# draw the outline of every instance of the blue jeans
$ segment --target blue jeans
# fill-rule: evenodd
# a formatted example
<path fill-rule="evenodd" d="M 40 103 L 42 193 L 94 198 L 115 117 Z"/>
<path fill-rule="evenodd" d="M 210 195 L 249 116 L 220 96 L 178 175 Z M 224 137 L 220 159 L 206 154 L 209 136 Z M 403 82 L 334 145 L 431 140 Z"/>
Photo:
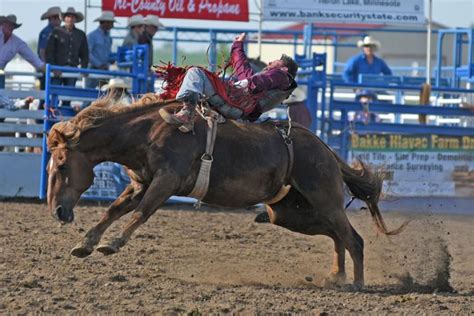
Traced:
<path fill-rule="evenodd" d="M 212 83 L 202 69 L 196 67 L 192 67 L 187 71 L 181 86 L 176 96 L 176 99 L 184 99 L 188 97 L 190 93 L 194 93 L 202 97 L 208 98 L 207 102 L 226 118 L 234 119 L 241 118 L 243 113 L 241 110 L 227 104 L 223 98 L 217 95 Z"/>

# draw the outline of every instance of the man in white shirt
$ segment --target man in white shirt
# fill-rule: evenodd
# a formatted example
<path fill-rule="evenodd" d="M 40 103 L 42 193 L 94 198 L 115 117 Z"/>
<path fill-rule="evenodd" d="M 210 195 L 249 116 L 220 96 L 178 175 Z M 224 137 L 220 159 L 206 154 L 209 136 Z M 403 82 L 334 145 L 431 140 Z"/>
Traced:
<path fill-rule="evenodd" d="M 9 62 L 15 57 L 17 53 L 19 54 L 34 67 L 40 71 L 44 70 L 44 64 L 42 60 L 31 50 L 25 42 L 15 35 L 13 34 L 13 30 L 20 27 L 22 24 L 17 24 L 17 19 L 15 15 L 9 15 L 7 16 L 0 16 L 0 69 L 4 69 Z"/>

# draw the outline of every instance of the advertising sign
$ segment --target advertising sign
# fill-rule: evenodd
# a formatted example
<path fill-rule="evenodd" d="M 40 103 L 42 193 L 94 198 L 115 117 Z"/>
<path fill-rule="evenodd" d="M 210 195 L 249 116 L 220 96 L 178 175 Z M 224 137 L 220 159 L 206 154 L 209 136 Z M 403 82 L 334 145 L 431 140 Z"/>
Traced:
<path fill-rule="evenodd" d="M 388 195 L 405 196 L 474 197 L 474 137 L 470 136 L 416 135 L 409 135 L 393 134 L 389 135 L 373 134 L 353 134 L 351 138 L 351 145 L 348 162 L 353 162 L 358 158 L 378 169 L 382 169 L 384 176 L 384 190 Z"/>
<path fill-rule="evenodd" d="M 94 181 L 92 185 L 81 197 L 87 198 L 110 199 L 114 199 L 120 195 L 125 188 L 130 182 L 129 178 L 124 169 L 121 165 L 115 163 L 109 162 L 104 162 L 94 167 Z"/>
<path fill-rule="evenodd" d="M 188 19 L 216 20 L 231 21 L 236 21 L 249 22 L 249 16 L 248 0 L 102 0 L 102 10 L 113 11 L 116 16 L 129 17 L 136 14 L 140 14 L 144 15 L 153 14 L 163 18 Z"/>
<path fill-rule="evenodd" d="M 363 23 L 366 24 L 425 24 L 424 9 L 424 0 L 263 0 L 264 20 L 315 22 Z"/>

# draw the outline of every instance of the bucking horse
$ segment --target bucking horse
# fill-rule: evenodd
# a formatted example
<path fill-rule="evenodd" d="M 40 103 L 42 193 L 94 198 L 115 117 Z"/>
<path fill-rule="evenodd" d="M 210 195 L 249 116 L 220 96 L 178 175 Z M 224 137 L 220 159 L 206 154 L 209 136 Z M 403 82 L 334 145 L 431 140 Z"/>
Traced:
<path fill-rule="evenodd" d="M 47 199 L 48 207 L 53 216 L 62 223 L 71 223 L 74 219 L 73 209 L 82 194 L 94 181 L 93 167 L 102 162 L 110 161 L 125 165 L 132 181 L 111 205 L 97 224 L 86 233 L 84 239 L 72 249 L 71 254 L 78 257 L 86 257 L 96 250 L 106 255 L 117 253 L 129 240 L 136 229 L 143 224 L 172 196 L 188 196 L 195 185 L 206 143 L 207 122 L 200 117 L 196 118 L 194 133 L 183 134 L 174 126 L 166 124 L 159 114 L 159 110 L 174 111 L 182 104 L 174 101 L 157 101 L 150 97 L 146 97 L 130 107 L 119 105 L 110 106 L 106 99 L 97 101 L 70 120 L 54 124 L 48 136 L 48 145 L 51 155 L 47 169 L 49 173 Z M 287 145 L 273 122 L 255 123 L 245 123 L 229 120 L 218 126 L 208 190 L 202 202 L 223 207 L 244 208 L 260 203 L 265 203 L 271 223 L 307 235 L 326 235 L 334 241 L 334 260 L 328 280 L 338 283 L 345 283 L 345 250 L 349 252 L 354 264 L 354 286 L 361 289 L 364 285 L 364 241 L 350 223 L 344 209 L 344 182 L 353 196 L 365 202 L 379 231 L 387 235 L 400 233 L 404 225 L 393 231 L 387 229 L 377 205 L 381 193 L 382 181 L 378 173 L 372 171 L 362 163 L 356 168 L 350 167 L 319 138 L 313 133 L 302 126 L 294 125 L 291 130 L 293 150 L 293 167 L 288 169 L 290 161 Z M 103 234 L 114 221 L 133 210 L 131 219 L 117 236 L 106 243 L 99 244 Z M 289 188 L 284 195 L 275 200 L 286 181 Z"/>

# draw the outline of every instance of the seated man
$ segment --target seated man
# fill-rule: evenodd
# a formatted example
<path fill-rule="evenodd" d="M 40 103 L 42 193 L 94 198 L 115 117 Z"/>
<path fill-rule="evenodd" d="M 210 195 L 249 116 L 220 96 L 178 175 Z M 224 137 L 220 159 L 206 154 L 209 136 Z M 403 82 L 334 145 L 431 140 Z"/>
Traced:
<path fill-rule="evenodd" d="M 192 130 L 196 104 L 202 96 L 206 96 L 209 104 L 224 117 L 232 119 L 246 119 L 254 122 L 262 113 L 271 109 L 290 96 L 297 85 L 294 79 L 297 72 L 298 66 L 290 56 L 283 55 L 281 59 L 270 62 L 268 66 L 259 73 L 255 73 L 249 64 L 243 48 L 243 44 L 246 35 L 243 33 L 235 38 L 231 50 L 231 64 L 234 69 L 233 79 L 224 82 L 215 74 L 199 67 L 193 67 L 187 70 L 175 98 L 183 102 L 183 107 L 177 114 L 170 114 L 164 109 L 160 110 L 160 114 L 168 124 L 180 125 L 181 132 L 188 132 Z"/>
<path fill-rule="evenodd" d="M 105 92 L 109 99 L 112 105 L 115 104 L 131 105 L 134 101 L 132 96 L 127 90 L 130 89 L 130 85 L 126 83 L 124 79 L 118 78 L 111 78 L 109 82 L 101 87 L 101 91 Z"/>
<path fill-rule="evenodd" d="M 359 111 L 354 114 L 353 121 L 358 122 L 362 122 L 366 125 L 370 123 L 376 123 L 380 122 L 380 118 L 376 113 L 370 112 L 370 104 L 377 101 L 377 94 L 373 91 L 364 89 L 357 92 L 355 99 L 362 104 L 363 111 Z"/>

